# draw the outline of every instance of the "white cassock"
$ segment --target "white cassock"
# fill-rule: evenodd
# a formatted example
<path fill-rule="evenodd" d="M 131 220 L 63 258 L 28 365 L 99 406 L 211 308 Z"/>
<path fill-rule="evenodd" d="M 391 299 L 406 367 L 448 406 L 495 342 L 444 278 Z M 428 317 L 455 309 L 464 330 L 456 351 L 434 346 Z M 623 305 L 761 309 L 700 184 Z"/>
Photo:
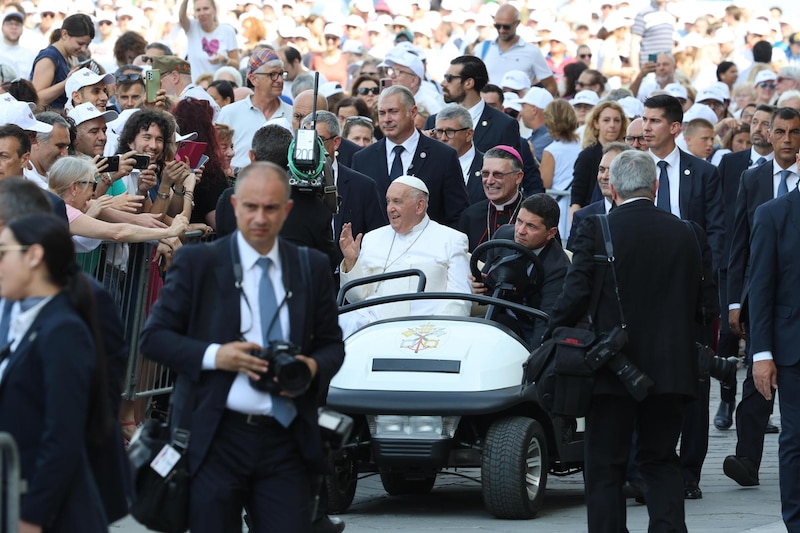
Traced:
<path fill-rule="evenodd" d="M 428 215 L 406 235 L 397 234 L 390 225 L 379 228 L 364 235 L 358 260 L 349 272 L 340 271 L 341 285 L 366 276 L 417 268 L 425 273 L 427 282 L 425 292 L 438 292 L 471 293 L 469 278 L 468 241 L 466 235 L 429 219 Z M 340 316 L 339 322 L 345 337 L 371 322 L 382 319 L 405 316 L 442 315 L 469 316 L 471 302 L 454 300 L 420 300 L 399 302 L 357 310 Z M 347 293 L 348 302 L 356 302 L 376 297 L 416 292 L 418 278 L 413 276 L 370 284 L 354 288 Z"/>

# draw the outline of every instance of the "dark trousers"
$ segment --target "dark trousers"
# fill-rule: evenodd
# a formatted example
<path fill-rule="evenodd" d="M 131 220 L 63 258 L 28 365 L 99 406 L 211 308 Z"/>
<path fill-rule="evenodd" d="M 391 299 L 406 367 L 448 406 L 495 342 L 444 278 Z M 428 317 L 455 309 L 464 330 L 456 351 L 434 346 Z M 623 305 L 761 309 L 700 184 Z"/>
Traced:
<path fill-rule="evenodd" d="M 242 512 L 246 507 L 253 533 L 309 532 L 311 522 L 311 478 L 298 450 L 292 434 L 276 422 L 258 425 L 250 425 L 226 411 L 207 456 L 194 478 L 191 485 L 190 526 L 191 533 L 242 533 Z"/>
<path fill-rule="evenodd" d="M 698 393 L 697 397 L 686 405 L 685 419 L 683 424 L 680 449 L 680 462 L 683 474 L 684 484 L 687 486 L 699 484 L 702 467 L 708 448 L 709 426 L 709 407 L 710 379 L 699 381 Z"/>
<path fill-rule="evenodd" d="M 755 387 L 752 375 L 752 360 L 748 349 L 748 362 L 747 375 L 742 387 L 742 398 L 735 412 L 737 438 L 736 455 L 747 457 L 755 464 L 756 468 L 760 466 L 763 450 L 765 431 L 773 408 L 774 400 L 767 400 L 759 393 Z"/>
<path fill-rule="evenodd" d="M 792 366 L 777 366 L 777 378 L 781 416 L 781 433 L 779 439 L 779 478 L 782 507 L 782 517 L 789 533 L 795 533 L 800 531 L 800 478 L 798 474 L 800 470 L 800 389 L 798 385 L 800 381 L 800 363 Z"/>
<path fill-rule="evenodd" d="M 658 395 L 649 397 L 639 404 L 631 396 L 595 395 L 586 418 L 585 441 L 585 494 L 587 507 L 589 532 L 615 533 L 626 531 L 626 503 L 622 489 L 624 483 L 633 432 L 637 430 L 636 460 L 644 482 L 644 491 L 650 518 L 648 532 L 685 532 L 683 482 L 678 458 L 675 450 L 683 422 L 685 402 L 681 395 Z"/>
<path fill-rule="evenodd" d="M 719 282 L 718 286 L 721 312 L 719 336 L 717 346 L 717 355 L 724 358 L 738 355 L 739 351 L 739 337 L 732 333 L 729 326 L 728 319 L 727 284 L 727 270 L 719 270 Z M 721 400 L 732 404 L 735 402 L 736 390 L 736 386 L 730 387 L 720 384 L 720 394 Z"/>

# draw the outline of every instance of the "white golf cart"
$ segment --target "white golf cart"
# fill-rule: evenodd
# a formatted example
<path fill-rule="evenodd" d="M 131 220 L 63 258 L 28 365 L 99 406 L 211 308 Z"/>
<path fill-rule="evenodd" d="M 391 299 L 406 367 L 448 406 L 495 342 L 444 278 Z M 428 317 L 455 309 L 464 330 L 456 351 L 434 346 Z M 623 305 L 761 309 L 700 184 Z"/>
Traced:
<path fill-rule="evenodd" d="M 480 317 L 412 316 L 375 321 L 347 337 L 345 362 L 331 383 L 327 406 L 353 417 L 355 424 L 348 444 L 330 457 L 332 473 L 327 479 L 330 514 L 345 512 L 352 502 L 359 473 L 379 472 L 384 488 L 391 495 L 428 493 L 433 487 L 438 472 L 444 469 L 480 467 L 483 500 L 488 511 L 501 519 L 530 519 L 541 509 L 548 473 L 563 475 L 577 472 L 582 468 L 583 442 L 576 421 L 550 417 L 536 402 L 533 385 L 525 382 L 524 371 L 531 347 L 510 328 L 492 319 L 504 310 L 546 321 L 546 313 L 496 297 L 515 291 L 521 292 L 527 284 L 540 278 L 541 265 L 536 255 L 512 241 L 489 241 L 474 250 L 470 268 L 478 280 L 482 274 L 493 296 L 424 292 L 425 278 L 420 270 L 411 270 L 364 278 L 343 286 L 339 294 L 340 313 L 380 304 L 421 299 L 460 299 L 488 306 Z M 354 286 L 403 276 L 419 276 L 417 292 L 342 305 L 346 292 Z M 477 263 L 489 257 L 481 271 Z"/>

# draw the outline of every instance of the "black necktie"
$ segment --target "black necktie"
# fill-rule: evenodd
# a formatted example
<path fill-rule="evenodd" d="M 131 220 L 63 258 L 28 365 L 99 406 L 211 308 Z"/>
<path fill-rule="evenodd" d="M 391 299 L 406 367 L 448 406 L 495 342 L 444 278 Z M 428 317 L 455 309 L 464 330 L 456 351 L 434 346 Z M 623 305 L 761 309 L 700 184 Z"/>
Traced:
<path fill-rule="evenodd" d="M 392 164 L 389 175 L 390 182 L 399 177 L 403 175 L 403 167 L 401 159 L 401 155 L 405 148 L 401 145 L 396 145 L 393 149 L 394 154 L 394 158 Z"/>
<path fill-rule="evenodd" d="M 14 302 L 5 298 L 3 301 L 2 317 L 0 317 L 0 347 L 3 347 L 7 345 L 9 341 L 8 339 L 11 319 L 11 310 Z"/>
<path fill-rule="evenodd" d="M 658 188 L 657 207 L 671 213 L 670 191 L 667 169 L 668 163 L 662 159 L 657 164 L 660 169 L 659 183 Z"/>

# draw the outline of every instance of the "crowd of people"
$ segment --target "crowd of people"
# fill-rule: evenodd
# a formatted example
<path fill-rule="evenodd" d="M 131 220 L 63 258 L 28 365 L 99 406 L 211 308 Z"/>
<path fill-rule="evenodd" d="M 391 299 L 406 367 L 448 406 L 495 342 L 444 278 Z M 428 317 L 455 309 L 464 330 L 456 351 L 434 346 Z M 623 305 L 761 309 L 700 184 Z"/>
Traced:
<path fill-rule="evenodd" d="M 120 438 L 130 439 L 139 421 L 131 401 L 118 406 L 118 375 L 105 370 L 111 339 L 94 345 L 97 336 L 81 277 L 68 265 L 76 253 L 96 266 L 102 241 L 157 242 L 157 252 L 193 283 L 169 276 L 143 340 L 149 355 L 179 371 L 179 390 L 200 379 L 199 392 L 214 398 L 213 417 L 189 457 L 199 487 L 239 483 L 249 470 L 269 471 L 260 490 L 273 490 L 275 480 L 320 470 L 317 451 L 301 446 L 299 463 L 284 429 L 299 439 L 313 424 L 311 413 L 341 361 L 341 332 L 317 311 L 310 325 L 300 322 L 279 261 L 303 261 L 290 243 L 308 246 L 326 254 L 325 281 L 307 296 L 327 309 L 334 282 L 414 267 L 426 272 L 429 291 L 486 293 L 485 281 L 468 276 L 468 253 L 491 239 L 511 239 L 539 255 L 543 266 L 538 290 L 515 295 L 519 302 L 554 314 L 551 326 L 502 316 L 530 347 L 586 313 L 597 215 L 608 215 L 621 258 L 619 291 L 628 316 L 658 300 L 665 303 L 653 325 L 633 321 L 629 357 L 647 368 L 656 353 L 680 352 L 675 369 L 691 363 L 693 342 L 716 346 L 721 357 L 747 354 L 748 372 L 736 410 L 736 387 L 724 386 L 713 425 L 727 431 L 736 419 L 737 450 L 724 461 L 724 472 L 742 486 L 755 486 L 776 387 L 798 373 L 790 339 L 773 330 L 795 306 L 777 295 L 776 265 L 795 257 L 783 242 L 800 176 L 800 27 L 777 7 L 728 5 L 701 13 L 689 3 L 568 0 L 552 8 L 535 2 L 463 3 L 447 0 L 319 2 L 182 0 L 178 2 L 4 2 L 0 48 L 0 185 L 0 221 L 6 228 L 0 235 L 0 345 L 11 344 L 0 357 L 0 428 L 30 440 L 10 402 L 24 402 L 32 389 L 19 355 L 33 349 L 46 377 L 70 372 L 84 397 L 51 421 L 59 389 L 36 406 L 45 445 L 25 451 L 23 474 L 29 481 L 21 531 L 68 530 L 75 516 L 55 513 L 69 497 L 105 503 L 103 482 L 92 478 L 88 455 L 105 428 L 99 395 L 108 394 L 121 420 Z M 625 528 L 623 485 L 648 505 L 652 521 L 683 531 L 683 499 L 701 499 L 700 474 L 708 443 L 710 383 L 682 370 L 680 380 L 667 371 L 645 407 L 631 404 L 616 382 L 600 388 L 587 424 L 587 498 L 590 531 Z M 296 401 L 302 423 L 272 424 L 279 401 L 239 380 L 265 370 L 262 361 L 245 352 L 268 345 L 273 325 L 256 327 L 262 289 L 252 268 L 268 271 L 275 297 L 291 301 L 274 311 L 282 337 L 293 337 L 316 382 Z M 238 267 L 240 297 L 219 302 L 202 292 L 210 252 L 179 252 L 188 229 L 215 236 Z M 782 386 L 781 487 L 784 520 L 790 530 L 800 528 L 800 489 L 791 474 L 800 462 L 796 414 L 800 402 Z M 245 505 L 258 529 L 273 509 L 248 506 L 252 490 L 193 499 L 193 530 L 222 531 Z M 314 128 L 327 156 L 323 172 L 338 191 L 332 200 L 316 190 L 288 185 L 303 180 L 289 154 L 299 128 Z M 246 439 L 276 438 L 293 460 L 276 476 L 274 458 L 252 457 L 242 471 L 223 472 L 236 444 L 213 434 L 222 425 Z M 464 315 L 471 311 L 463 303 L 420 301 L 343 316 L 344 336 L 370 321 L 413 313 Z M 59 345 L 87 346 L 69 368 L 49 359 L 52 336 L 69 327 L 72 337 Z M 353 301 L 410 290 L 410 282 L 396 280 L 359 288 L 348 296 Z M 242 341 L 235 331 L 196 328 L 240 311 L 252 328 Z M 9 210 L 20 197 L 46 203 L 67 225 L 56 225 L 33 206 L 29 212 Z M 631 413 L 612 442 L 597 429 L 620 411 Z M 300 482 L 277 506 L 296 510 L 312 487 Z M 664 288 L 653 288 L 641 275 L 681 267 Z M 95 505 L 98 525 L 119 517 L 119 507 Z M 677 309 L 684 314 L 677 334 L 660 325 Z M 185 343 L 184 354 L 162 353 L 165 341 Z M 300 530 L 301 514 L 286 515 L 285 530 Z M 43 328 L 32 348 L 23 340 L 32 328 Z M 194 322 L 191 299 L 200 297 L 201 322 Z M 716 284 L 715 301 L 702 298 L 706 284 Z M 343 524 L 323 519 L 315 527 L 341 530 Z M 39 199 L 14 176 L 47 192 Z M 633 421 L 655 418 L 666 422 L 660 429 Z M 648 343 L 671 336 L 671 351 Z M 194 416 L 208 421 L 209 405 L 199 405 Z M 72 469 L 46 469 L 42 466 L 67 460 Z M 55 493 L 47 488 L 61 483 L 73 490 Z M 721 316 L 719 335 L 713 331 L 713 315 Z M 635 431 L 638 453 L 627 454 Z M 30 266 L 30 276 L 17 274 L 23 262 Z M 614 325 L 606 314 L 597 324 Z"/>

